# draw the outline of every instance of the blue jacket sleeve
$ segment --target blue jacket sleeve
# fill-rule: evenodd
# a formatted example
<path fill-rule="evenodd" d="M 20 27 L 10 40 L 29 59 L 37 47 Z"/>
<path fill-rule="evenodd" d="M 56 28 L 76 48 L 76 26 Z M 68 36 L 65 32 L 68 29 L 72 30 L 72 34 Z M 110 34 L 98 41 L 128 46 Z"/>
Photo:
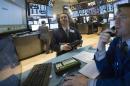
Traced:
<path fill-rule="evenodd" d="M 113 68 L 112 67 L 112 63 L 114 59 L 113 60 L 115 49 L 116 44 L 118 41 L 118 39 L 114 39 L 111 43 L 109 48 L 107 52 L 106 51 L 106 55 L 105 58 L 100 61 L 96 61 L 96 60 L 95 58 L 96 64 L 96 65 L 100 73 L 99 77 L 103 78 L 108 77 L 109 77 L 113 76 L 114 72 Z"/>
<path fill-rule="evenodd" d="M 98 79 L 96 83 L 96 86 L 124 86 L 121 79 L 111 78 L 107 79 Z"/>
<path fill-rule="evenodd" d="M 119 41 L 118 39 L 114 39 L 112 43 L 111 43 L 109 48 L 107 52 L 106 53 L 106 57 L 100 61 L 96 61 L 95 59 L 97 67 L 100 72 L 99 78 L 98 76 L 97 79 L 96 86 L 130 86 L 130 57 L 129 59 L 130 55 L 130 53 L 126 59 L 124 56 L 123 60 L 124 59 L 123 63 L 120 65 L 123 65 L 123 69 L 120 71 L 123 71 L 121 75 L 119 77 L 115 77 L 115 73 L 116 73 L 114 70 L 114 66 L 113 68 L 114 62 L 115 52 L 116 52 L 115 50 L 117 46 L 118 43 L 119 45 Z"/>
<path fill-rule="evenodd" d="M 130 72 L 126 73 L 122 78 L 114 78 L 102 79 L 98 79 L 96 83 L 96 86 L 130 86 Z"/>

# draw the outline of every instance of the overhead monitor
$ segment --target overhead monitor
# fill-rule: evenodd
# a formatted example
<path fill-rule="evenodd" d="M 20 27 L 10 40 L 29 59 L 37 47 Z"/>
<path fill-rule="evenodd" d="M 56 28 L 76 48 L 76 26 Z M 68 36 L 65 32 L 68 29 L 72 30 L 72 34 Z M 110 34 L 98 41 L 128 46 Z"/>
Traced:
<path fill-rule="evenodd" d="M 107 23 L 107 19 L 103 19 L 103 23 Z"/>
<path fill-rule="evenodd" d="M 114 12 L 114 4 L 107 4 L 107 12 Z"/>
<path fill-rule="evenodd" d="M 58 27 L 58 23 L 54 23 L 56 24 L 50 24 L 50 29 L 57 29 Z"/>
<path fill-rule="evenodd" d="M 90 17 L 88 16 L 86 17 L 87 23 L 89 21 Z"/>
<path fill-rule="evenodd" d="M 103 5 L 99 7 L 100 10 L 100 14 L 105 14 L 107 11 L 106 6 L 107 8 L 107 5 Z"/>
<path fill-rule="evenodd" d="M 79 15 L 78 11 L 73 11 L 73 13 L 72 17 L 78 17 Z"/>
<path fill-rule="evenodd" d="M 32 32 L 33 31 L 37 31 L 38 30 L 40 25 L 31 25 Z"/>

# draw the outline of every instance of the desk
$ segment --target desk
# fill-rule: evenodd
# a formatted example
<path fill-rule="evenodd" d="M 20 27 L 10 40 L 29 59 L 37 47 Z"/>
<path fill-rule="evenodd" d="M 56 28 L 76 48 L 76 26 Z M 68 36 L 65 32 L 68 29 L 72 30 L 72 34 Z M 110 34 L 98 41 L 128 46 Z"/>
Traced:
<path fill-rule="evenodd" d="M 96 51 L 96 49 L 94 49 L 90 46 L 88 46 L 86 47 L 80 48 L 69 52 L 65 54 L 59 56 L 49 61 L 50 62 L 55 63 L 66 59 L 70 58 L 75 55 L 81 52 L 81 51 L 85 51 L 92 52 Z M 49 86 L 57 86 L 57 85 L 61 80 L 63 77 L 61 76 L 57 76 L 54 71 L 54 67 L 52 65 L 52 72 L 51 70 L 52 78 L 50 80 Z M 85 64 L 86 63 L 81 62 L 81 66 L 79 67 L 83 67 Z M 77 72 L 80 68 L 76 70 Z M 71 72 L 76 72 L 74 71 L 73 71 Z"/>
<path fill-rule="evenodd" d="M 97 50 L 95 49 L 94 49 L 90 46 L 86 46 L 88 47 L 83 47 L 69 52 L 54 58 L 55 59 L 52 59 L 49 61 L 48 62 L 56 63 L 57 62 L 70 58 L 75 55 L 81 52 L 81 51 L 94 52 Z M 52 66 L 52 70 L 51 73 L 52 77 L 49 82 L 49 86 L 59 86 L 57 84 L 61 81 L 63 77 L 62 76 L 58 76 L 56 75 L 54 70 L 54 66 Z M 81 66 L 82 68 L 85 64 L 86 63 L 81 62 Z M 72 72 L 76 72 L 81 68 L 77 69 L 76 71 L 72 71 Z M 27 70 L 27 72 L 28 72 L 28 71 Z M 29 72 L 30 72 L 30 71 L 29 70 Z M 26 74 L 26 73 L 25 72 L 25 74 Z"/>

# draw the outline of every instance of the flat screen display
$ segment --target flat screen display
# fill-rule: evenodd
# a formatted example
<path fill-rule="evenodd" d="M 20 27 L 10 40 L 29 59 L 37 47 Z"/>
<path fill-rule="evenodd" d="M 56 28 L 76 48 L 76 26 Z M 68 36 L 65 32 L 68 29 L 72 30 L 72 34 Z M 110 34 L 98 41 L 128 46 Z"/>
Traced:
<path fill-rule="evenodd" d="M 109 13 L 109 19 L 114 19 L 114 13 Z"/>
<path fill-rule="evenodd" d="M 110 23 L 110 27 L 111 29 L 114 25 L 115 27 L 115 20 L 111 20 Z"/>
<path fill-rule="evenodd" d="M 56 24 L 50 24 L 50 29 L 57 29 L 58 27 L 58 23 L 54 23 Z"/>
<path fill-rule="evenodd" d="M 105 14 L 107 11 L 107 6 L 105 5 L 103 5 L 99 7 L 100 11 L 100 14 Z"/>
<path fill-rule="evenodd" d="M 26 14 L 26 9 L 25 0 L 0 0 L 0 33 L 4 33 L 7 32 L 20 30 L 25 29 L 27 29 Z"/>
<path fill-rule="evenodd" d="M 38 30 L 40 25 L 31 25 L 32 32 L 33 31 L 37 31 Z"/>
<path fill-rule="evenodd" d="M 79 15 L 78 11 L 73 11 L 73 13 L 72 17 L 78 17 Z"/>
<path fill-rule="evenodd" d="M 114 12 L 114 5 L 112 4 L 107 4 L 107 12 Z"/>

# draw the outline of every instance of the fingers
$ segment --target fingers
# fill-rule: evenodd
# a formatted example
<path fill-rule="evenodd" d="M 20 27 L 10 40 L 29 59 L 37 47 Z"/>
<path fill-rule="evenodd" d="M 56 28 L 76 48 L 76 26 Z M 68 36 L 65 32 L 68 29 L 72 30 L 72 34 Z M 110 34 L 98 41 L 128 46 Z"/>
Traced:
<path fill-rule="evenodd" d="M 80 74 L 74 74 L 72 75 L 71 75 L 65 78 L 63 84 L 63 86 L 87 86 L 87 78 L 84 76 Z"/>
<path fill-rule="evenodd" d="M 108 43 L 110 38 L 110 34 L 105 32 L 104 32 L 100 34 L 100 40 L 105 43 Z"/>
<path fill-rule="evenodd" d="M 74 78 L 81 78 L 86 76 L 79 74 L 72 74 L 70 75 L 66 77 L 65 77 L 64 81 L 76 79 Z"/>
<path fill-rule="evenodd" d="M 66 81 L 68 82 L 64 82 L 62 86 L 74 86 L 72 81 Z"/>
<path fill-rule="evenodd" d="M 64 81 L 72 80 L 74 77 L 73 76 L 69 76 L 65 78 Z"/>
<path fill-rule="evenodd" d="M 74 81 L 76 77 L 73 76 L 75 75 L 71 75 L 71 76 L 66 77 L 64 80 L 63 86 L 76 86 L 74 85 L 75 81 Z"/>
<path fill-rule="evenodd" d="M 70 45 L 66 44 L 65 43 L 63 49 L 66 50 L 71 50 L 72 48 Z"/>

